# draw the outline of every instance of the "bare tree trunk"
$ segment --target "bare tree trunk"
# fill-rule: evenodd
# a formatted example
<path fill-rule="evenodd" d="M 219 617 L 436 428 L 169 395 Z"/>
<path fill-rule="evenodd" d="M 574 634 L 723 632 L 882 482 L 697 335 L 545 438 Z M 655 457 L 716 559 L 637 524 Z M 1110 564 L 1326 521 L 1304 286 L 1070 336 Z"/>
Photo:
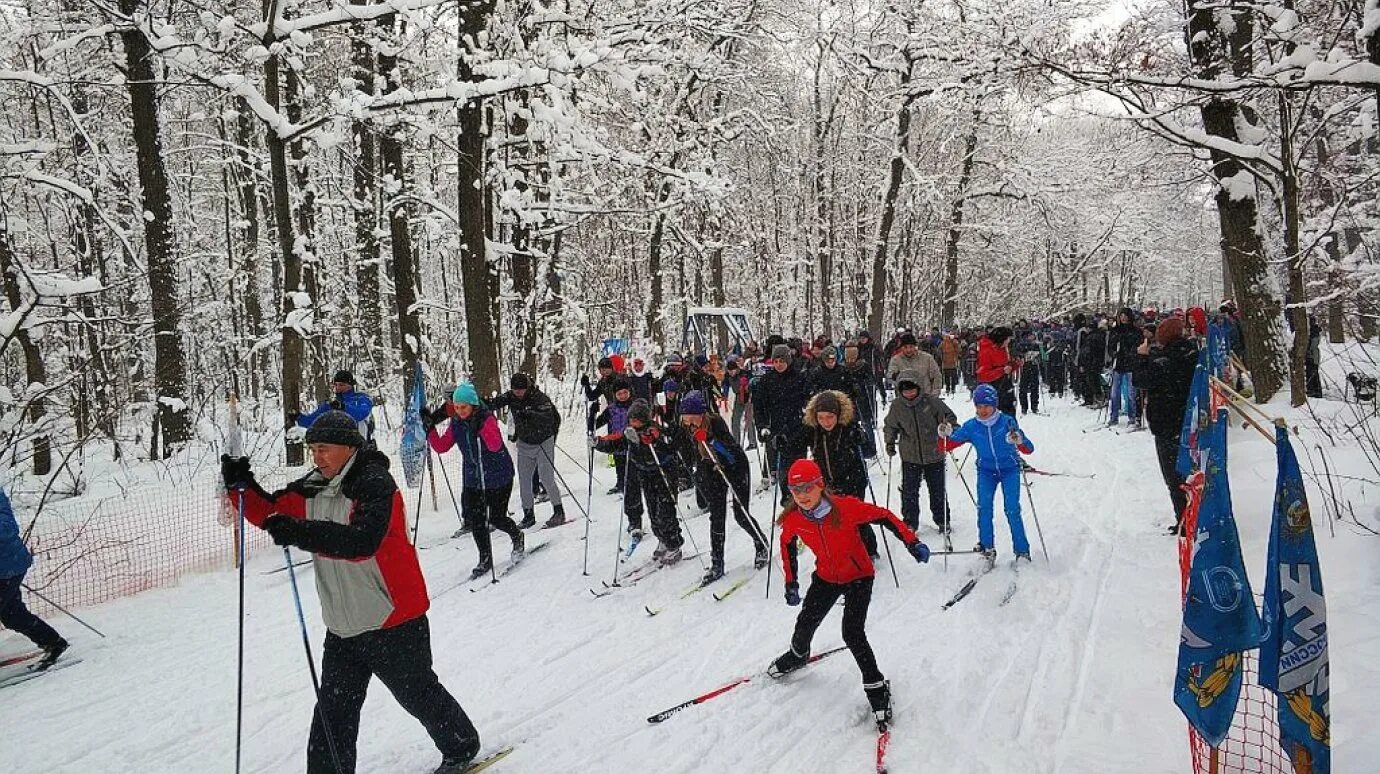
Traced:
<path fill-rule="evenodd" d="M 383 323 L 380 290 L 381 251 L 377 232 L 379 223 L 376 182 L 378 166 L 374 131 L 366 121 L 357 119 L 351 127 L 355 158 L 353 168 L 352 193 L 355 228 L 355 242 L 359 252 L 355 262 L 360 338 L 363 353 L 371 365 L 370 377 L 381 384 L 384 377 L 383 342 Z M 352 26 L 351 45 L 353 74 L 357 90 L 366 95 L 374 95 L 377 64 L 368 26 L 362 22 Z M 415 369 L 407 364 L 403 369 L 405 380 L 412 380 Z M 362 5 L 368 0 L 351 0 L 351 4 Z M 409 385 L 405 394 L 411 394 Z"/>
<path fill-rule="evenodd" d="M 956 303 L 959 290 L 958 283 L 959 248 L 967 198 L 976 154 L 981 114 L 980 108 L 973 107 L 970 131 L 966 137 L 957 188 L 951 207 L 945 253 L 944 283 L 943 288 L 944 295 L 941 311 L 941 325 L 952 328 L 956 321 Z"/>
<path fill-rule="evenodd" d="M 1291 307 L 1285 310 L 1294 333 L 1290 355 L 1290 405 L 1297 407 L 1307 402 L 1305 361 L 1307 357 L 1310 328 L 1307 310 L 1304 305 L 1307 300 L 1304 272 L 1307 255 L 1301 250 L 1300 237 L 1299 187 L 1293 148 L 1293 106 L 1288 95 L 1281 92 L 1278 97 L 1281 146 L 1280 150 L 1282 166 L 1282 212 L 1288 280 L 1287 300 Z"/>
<path fill-rule="evenodd" d="M 121 31 L 127 71 L 126 83 L 131 103 L 132 132 L 134 137 L 143 210 L 150 215 L 142 219 L 153 325 L 155 358 L 154 377 L 157 400 L 157 422 L 162 438 L 161 457 L 168 458 L 176 446 L 189 440 L 191 428 L 185 405 L 186 376 L 184 355 L 181 340 L 181 320 L 176 273 L 177 263 L 172 207 L 160 138 L 160 122 L 157 110 L 157 83 L 149 44 L 139 29 Z M 140 0 L 120 0 L 121 12 L 132 17 L 140 11 Z"/>
<path fill-rule="evenodd" d="M 402 399 L 404 406 L 413 386 L 417 362 L 423 359 L 420 315 L 416 307 L 418 287 L 417 262 L 410 229 L 412 207 L 409 202 L 412 192 L 398 128 L 379 133 L 378 142 L 380 159 L 385 177 L 384 190 L 388 192 L 385 207 L 388 218 L 392 282 L 394 293 L 394 306 L 400 338 L 404 388 Z M 389 51 L 378 54 L 378 68 L 385 94 L 400 88 L 400 79 L 397 73 L 398 61 L 395 54 Z M 390 40 L 402 33 L 396 15 L 381 18 L 378 25 L 380 35 Z M 469 211 L 462 201 L 460 209 L 462 219 L 469 218 Z M 466 286 L 473 284 L 466 279 Z"/>
<path fill-rule="evenodd" d="M 485 138 L 483 132 L 483 104 L 476 99 L 459 105 L 459 135 L 457 139 L 457 204 L 460 222 L 461 275 L 463 279 L 470 376 L 480 394 L 492 394 L 500 389 L 500 343 L 494 307 L 497 302 L 494 286 L 496 276 L 487 254 L 486 237 L 488 232 L 485 173 Z M 462 81 L 474 82 L 482 79 L 474 72 L 472 59 L 479 45 L 478 40 L 494 7 L 489 0 L 462 8 L 460 19 L 461 52 L 458 64 L 458 74 Z"/>
<path fill-rule="evenodd" d="M 890 162 L 888 182 L 885 193 L 872 263 L 870 301 L 866 326 L 875 338 L 881 331 L 887 287 L 887 260 L 889 241 L 895 218 L 897 200 L 903 178 L 906 157 L 909 149 L 911 114 L 911 100 L 904 97 L 897 113 L 896 147 Z M 912 79 L 910 62 L 900 76 L 900 91 L 905 94 L 908 90 Z"/>
<path fill-rule="evenodd" d="M 11 312 L 19 312 L 23 303 L 18 280 L 18 268 L 11 241 L 5 207 L 0 207 L 0 282 Z M 27 384 L 47 384 L 46 369 L 40 350 L 26 328 L 20 327 L 14 334 L 24 356 Z M 32 470 L 35 475 L 43 476 L 49 474 L 52 468 L 51 444 L 48 434 L 34 435 L 32 453 Z M 42 422 L 47 412 L 47 399 L 40 393 L 30 400 L 27 409 L 28 421 L 36 426 Z"/>
<path fill-rule="evenodd" d="M 232 170 L 238 193 L 242 225 L 240 236 L 241 246 L 238 276 L 241 282 L 244 309 L 251 339 L 256 342 L 266 334 L 258 280 L 260 231 L 258 174 L 259 166 L 250 149 L 255 145 L 255 126 L 252 112 L 243 97 L 236 100 L 236 151 L 238 163 Z M 258 396 L 262 378 L 261 374 L 268 362 L 263 351 L 250 354 L 248 361 L 249 381 L 251 394 Z"/>

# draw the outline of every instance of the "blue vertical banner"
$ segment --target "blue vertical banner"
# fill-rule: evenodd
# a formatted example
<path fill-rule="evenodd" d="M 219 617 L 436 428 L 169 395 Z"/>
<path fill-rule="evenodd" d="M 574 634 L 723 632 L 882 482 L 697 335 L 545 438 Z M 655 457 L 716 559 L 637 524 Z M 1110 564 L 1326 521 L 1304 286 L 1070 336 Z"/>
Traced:
<path fill-rule="evenodd" d="M 406 486 L 410 488 L 421 486 L 427 451 L 426 429 L 421 419 L 421 413 L 425 406 L 425 382 L 424 375 L 420 362 L 415 367 L 412 390 L 405 409 L 400 446 L 400 455 Z"/>
<path fill-rule="evenodd" d="M 1210 383 L 1209 376 L 1219 376 L 1222 364 L 1225 360 L 1225 336 L 1221 324 L 1213 323 L 1209 328 L 1206 341 L 1199 352 L 1198 364 L 1192 381 L 1181 427 L 1179 456 L 1176 465 L 1177 472 L 1186 477 L 1200 468 L 1198 457 L 1200 438 L 1205 433 L 1213 418 Z"/>
<path fill-rule="evenodd" d="M 1281 747 L 1294 763 L 1296 772 L 1330 773 L 1329 663 L 1326 602 L 1310 511 L 1298 463 L 1286 428 L 1276 428 L 1278 473 L 1267 562 L 1263 609 L 1265 632 L 1260 648 L 1259 684 L 1276 694 Z"/>
<path fill-rule="evenodd" d="M 1219 747 L 1230 730 L 1241 690 L 1243 652 L 1258 646 L 1261 638 L 1261 621 L 1241 554 L 1240 541 L 1234 517 L 1227 471 L 1227 422 L 1224 408 L 1199 438 L 1200 463 L 1206 478 L 1196 527 L 1184 609 L 1173 699 L 1186 718 L 1210 746 Z"/>

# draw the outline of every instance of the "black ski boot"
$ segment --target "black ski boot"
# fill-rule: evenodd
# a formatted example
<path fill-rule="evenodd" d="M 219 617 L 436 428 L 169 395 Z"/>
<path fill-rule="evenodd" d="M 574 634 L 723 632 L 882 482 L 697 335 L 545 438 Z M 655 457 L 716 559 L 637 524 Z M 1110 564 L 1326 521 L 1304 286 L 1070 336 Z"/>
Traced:
<path fill-rule="evenodd" d="M 759 570 L 767 566 L 769 562 L 767 549 L 764 545 L 763 547 L 758 548 L 755 554 L 753 564 L 755 570 Z"/>
<path fill-rule="evenodd" d="M 864 684 L 864 690 L 874 715 L 875 719 L 879 726 L 888 725 L 892 719 L 892 705 L 889 681 L 884 680 L 879 683 L 869 684 Z"/>
<path fill-rule="evenodd" d="M 65 639 L 61 639 L 56 644 L 44 649 L 44 655 L 33 667 L 34 671 L 43 671 L 51 667 L 71 645 Z"/>
<path fill-rule="evenodd" d="M 774 660 L 768 668 L 767 673 L 771 678 L 779 678 L 785 675 L 798 670 L 808 664 L 809 658 L 809 652 L 803 655 L 797 654 L 793 647 Z"/>
<path fill-rule="evenodd" d="M 481 559 L 478 565 L 471 571 L 470 580 L 475 580 L 482 576 L 490 573 L 492 569 L 492 558 L 488 559 Z"/>
<path fill-rule="evenodd" d="M 565 513 L 562 506 L 558 505 L 553 508 L 552 516 L 544 525 L 545 528 L 551 528 L 563 525 L 566 521 Z"/>
<path fill-rule="evenodd" d="M 520 529 L 528 529 L 536 525 L 536 519 L 534 509 L 524 509 L 524 517 L 518 525 Z"/>
<path fill-rule="evenodd" d="M 980 543 L 975 546 L 975 552 L 981 555 L 987 563 L 989 569 L 996 564 L 997 553 L 994 548 L 985 546 Z"/>
<path fill-rule="evenodd" d="M 441 764 L 434 770 L 433 774 L 464 774 L 476 760 L 477 756 L 473 756 L 466 757 L 444 758 Z"/>
<path fill-rule="evenodd" d="M 1013 564 L 1018 564 L 1022 560 L 1028 563 L 1032 562 L 1031 555 L 1027 552 L 1017 552 L 1013 561 Z"/>
<path fill-rule="evenodd" d="M 706 586 L 724 577 L 724 570 L 721 564 L 711 564 L 702 579 L 701 585 Z"/>
<path fill-rule="evenodd" d="M 514 561 L 519 560 L 525 553 L 525 536 L 520 530 L 512 537 L 512 556 Z"/>

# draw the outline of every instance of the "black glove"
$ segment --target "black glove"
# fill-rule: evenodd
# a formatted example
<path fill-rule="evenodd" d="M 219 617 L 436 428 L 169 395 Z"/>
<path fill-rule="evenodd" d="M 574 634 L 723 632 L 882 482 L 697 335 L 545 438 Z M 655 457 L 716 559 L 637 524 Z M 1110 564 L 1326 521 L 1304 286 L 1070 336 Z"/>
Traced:
<path fill-rule="evenodd" d="M 769 428 L 761 428 L 758 432 L 758 437 L 760 442 L 764 443 L 768 442 L 771 437 L 771 432 Z"/>
<path fill-rule="evenodd" d="M 246 457 L 232 457 L 222 454 L 221 459 L 221 470 L 223 483 L 226 489 L 236 489 L 252 480 L 253 475 L 250 469 L 250 460 Z"/>
<path fill-rule="evenodd" d="M 446 418 L 446 413 L 443 408 L 431 409 L 422 406 L 420 413 L 424 427 L 429 431 L 435 428 L 443 422 Z"/>
<path fill-rule="evenodd" d="M 590 381 L 588 375 L 582 374 L 580 378 L 580 385 L 587 390 L 590 388 Z"/>
<path fill-rule="evenodd" d="M 332 409 L 344 411 L 343 402 L 337 397 L 332 399 L 329 403 Z"/>
<path fill-rule="evenodd" d="M 276 514 L 267 518 L 264 523 L 264 528 L 270 535 L 277 546 L 294 546 L 301 533 L 301 524 L 299 519 L 280 514 Z"/>
<path fill-rule="evenodd" d="M 290 429 L 297 426 L 300 416 L 300 412 L 292 411 L 286 415 L 286 421 L 285 428 Z"/>
<path fill-rule="evenodd" d="M 886 455 L 889 457 L 894 457 L 897 450 L 895 444 L 888 443 L 886 446 Z"/>
<path fill-rule="evenodd" d="M 786 601 L 789 606 L 798 606 L 801 602 L 801 598 L 799 592 L 799 585 L 796 581 L 786 584 L 785 591 L 785 595 Z"/>

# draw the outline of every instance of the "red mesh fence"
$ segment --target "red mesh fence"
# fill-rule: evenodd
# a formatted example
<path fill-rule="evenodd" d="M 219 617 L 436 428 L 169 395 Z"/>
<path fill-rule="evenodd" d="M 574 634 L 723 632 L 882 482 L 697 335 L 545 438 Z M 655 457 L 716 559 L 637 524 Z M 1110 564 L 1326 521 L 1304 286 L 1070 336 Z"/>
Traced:
<path fill-rule="evenodd" d="M 1188 737 L 1193 774 L 1294 774 L 1294 769 L 1280 747 L 1275 694 L 1257 683 L 1258 651 L 1245 651 L 1242 661 L 1243 684 L 1232 727 L 1226 739 L 1219 748 L 1213 749 L 1196 732 L 1192 726 L 1188 725 Z M 1179 556 L 1181 571 L 1181 600 L 1186 593 L 1191 560 L 1191 547 L 1196 525 L 1203 478 L 1201 473 L 1194 473 L 1185 488 L 1189 495 L 1189 504 L 1183 519 L 1185 536 L 1179 539 Z"/>
<path fill-rule="evenodd" d="M 71 608 L 95 604 L 174 584 L 187 574 L 235 567 L 237 514 L 226 504 L 219 481 L 210 480 L 167 489 L 134 489 L 124 495 L 93 501 L 56 502 L 45 506 L 28 540 L 36 560 L 24 583 L 56 605 Z M 274 548 L 267 534 L 247 524 L 246 557 L 252 558 Z M 37 594 L 25 593 L 26 602 L 37 615 L 49 617 L 58 611 Z M 21 527 L 30 521 L 19 505 L 15 505 Z"/>

